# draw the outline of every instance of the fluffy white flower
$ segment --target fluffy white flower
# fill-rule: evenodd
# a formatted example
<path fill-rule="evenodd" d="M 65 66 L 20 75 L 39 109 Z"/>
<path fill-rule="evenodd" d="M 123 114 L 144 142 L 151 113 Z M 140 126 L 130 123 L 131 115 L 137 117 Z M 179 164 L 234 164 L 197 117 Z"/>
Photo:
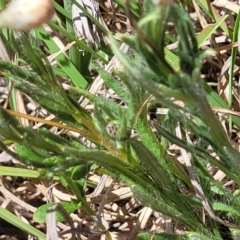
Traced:
<path fill-rule="evenodd" d="M 7 6 L 7 7 L 0 12 L 0 28 L 8 27 L 13 29 L 25 31 L 26 30 L 30 30 L 38 27 L 50 20 L 54 13 L 53 0 L 12 0 Z"/>

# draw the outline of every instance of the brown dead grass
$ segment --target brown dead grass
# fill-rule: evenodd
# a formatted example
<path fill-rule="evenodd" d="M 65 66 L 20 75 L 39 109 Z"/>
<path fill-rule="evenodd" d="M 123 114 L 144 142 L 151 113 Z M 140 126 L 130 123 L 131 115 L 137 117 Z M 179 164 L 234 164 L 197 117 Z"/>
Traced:
<path fill-rule="evenodd" d="M 87 200 L 92 209 L 107 222 L 108 228 L 113 239 L 127 239 L 131 240 L 136 239 L 136 235 L 141 231 L 162 232 L 184 234 L 184 226 L 159 213 L 155 212 L 150 208 L 141 205 L 134 197 L 129 187 L 105 175 L 100 176 L 94 172 L 90 172 L 86 179 L 91 182 L 92 188 L 88 187 Z M 76 197 L 69 192 L 59 183 L 41 179 L 36 180 L 10 176 L 0 178 L 0 197 L 1 205 L 9 210 L 26 222 L 46 232 L 46 225 L 37 223 L 32 220 L 33 214 L 38 207 L 47 202 L 69 202 Z M 228 97 L 227 90 L 228 86 L 227 81 L 227 72 L 229 65 L 228 60 L 231 49 L 238 43 L 231 43 L 219 29 L 214 36 L 204 44 L 204 48 L 213 47 L 218 53 L 216 57 L 208 60 L 203 67 L 203 76 L 227 102 Z M 121 32 L 131 34 L 131 27 L 128 20 L 115 5 L 111 5 L 111 1 L 101 1 L 101 11 L 102 17 L 108 28 L 114 32 Z M 239 117 L 239 55 L 236 62 L 236 66 L 233 96 L 234 100 L 233 110 L 220 109 L 214 108 L 231 140 L 239 151 L 239 136 L 238 129 L 234 126 L 232 132 L 229 132 L 227 127 L 228 123 L 227 113 L 231 112 Z M 20 92 L 18 93 L 19 112 L 44 119 L 52 119 L 55 117 L 50 115 L 29 99 L 26 99 Z M 28 239 L 28 235 L 22 231 L 5 222 L 4 219 L 0 219 L 0 239 Z M 189 9 L 189 13 L 196 27 L 196 32 L 199 32 L 210 23 L 208 17 L 203 14 L 199 8 L 195 5 L 195 9 Z M 89 89 L 92 94 L 103 94 L 112 98 L 117 98 L 111 89 L 107 89 L 100 77 L 96 77 Z M 70 215 L 77 225 L 81 224 L 90 230 L 95 227 L 92 221 L 89 220 L 85 213 L 80 210 Z M 169 153 L 178 159 L 182 163 L 186 162 L 187 154 L 181 149 L 172 144 L 169 148 Z M 1 165 L 24 167 L 20 163 L 3 152 L 0 156 Z M 222 172 L 216 169 L 210 169 L 215 179 L 221 181 L 225 186 L 230 185 L 234 188 Z M 2 80 L 3 89 L 1 99 L 3 105 L 7 105 L 7 93 L 10 92 L 11 86 L 6 86 L 4 80 Z M 24 118 L 19 118 L 22 124 L 36 128 L 40 127 L 44 123 L 40 123 Z M 231 9 L 233 2 L 223 5 L 227 1 L 222 1 L 221 8 L 215 8 L 220 13 L 223 11 L 232 11 L 236 12 L 236 8 Z M 115 57 L 104 68 L 110 73 L 120 65 Z M 64 53 L 73 43 L 68 43 L 64 42 L 56 35 L 55 37 L 56 41 Z M 88 236 L 81 235 L 82 239 L 105 239 L 103 234 L 101 237 L 90 233 Z M 60 231 L 69 229 L 68 225 L 64 223 L 58 223 L 57 226 Z M 83 100 L 80 104 L 90 111 L 92 107 L 87 100 Z M 235 18 L 234 12 L 227 22 L 231 27 Z M 60 135 L 63 131 L 56 127 L 52 127 L 52 131 Z M 57 53 L 53 56 L 48 56 L 53 65 Z M 158 109 L 157 114 L 166 114 L 165 109 Z M 168 46 L 169 49 L 173 49 L 177 46 L 173 44 Z M 67 234 L 64 239 L 71 239 L 71 234 Z M 122 49 L 128 52 L 128 48 L 123 44 Z M 67 84 L 65 81 L 63 87 L 67 88 Z M 215 2 L 214 6 L 218 6 Z"/>

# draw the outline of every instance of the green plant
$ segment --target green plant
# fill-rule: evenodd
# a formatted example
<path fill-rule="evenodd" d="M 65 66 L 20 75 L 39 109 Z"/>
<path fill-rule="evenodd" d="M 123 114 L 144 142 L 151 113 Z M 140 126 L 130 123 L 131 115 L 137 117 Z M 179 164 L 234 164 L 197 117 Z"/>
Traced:
<path fill-rule="evenodd" d="M 119 34 L 117 38 L 131 47 L 131 53 L 128 57 L 119 50 L 119 45 L 112 35 L 109 35 L 112 50 L 124 66 L 124 71 L 117 72 L 118 80 L 104 70 L 96 60 L 94 66 L 107 85 L 123 100 L 124 106 L 103 96 L 95 96 L 86 90 L 87 82 L 81 72 L 77 71 L 72 61 L 62 54 L 56 58 L 59 68 L 53 68 L 39 47 L 36 36 L 43 41 L 50 51 L 55 51 L 55 45 L 44 29 L 36 30 L 36 35 L 20 33 L 16 36 L 9 30 L 7 35 L 2 35 L 3 40 L 10 40 L 11 46 L 18 54 L 21 62 L 30 66 L 32 70 L 26 70 L 12 63 L 0 60 L 0 66 L 5 79 L 12 82 L 15 88 L 25 93 L 66 125 L 44 121 L 46 126 L 37 130 L 23 126 L 12 116 L 13 112 L 0 108 L 0 134 L 5 138 L 0 144 L 1 148 L 25 164 L 44 169 L 41 176 L 60 178 L 62 182 L 76 197 L 77 204 L 89 215 L 95 214 L 84 198 L 84 184 L 79 183 L 95 163 L 102 166 L 105 172 L 112 176 L 116 176 L 131 188 L 136 198 L 144 205 L 171 218 L 184 224 L 187 228 L 186 236 L 166 236 L 175 239 L 223 239 L 219 225 L 237 229 L 240 218 L 238 211 L 240 206 L 237 195 L 222 186 L 208 171 L 209 164 L 221 170 L 230 179 L 239 185 L 239 152 L 232 147 L 222 126 L 210 107 L 208 100 L 222 105 L 221 98 L 209 94 L 213 91 L 206 85 L 200 77 L 202 61 L 207 57 L 215 53 L 211 50 L 203 51 L 198 49 L 202 38 L 196 38 L 192 23 L 187 14 L 180 5 L 173 3 L 165 6 L 146 0 L 142 2 L 144 11 L 128 6 L 127 11 L 132 24 L 136 31 L 136 35 L 128 36 Z M 68 140 L 49 131 L 48 125 L 54 125 L 67 130 L 78 132 L 97 147 L 89 148 L 70 134 Z M 176 55 L 165 49 L 166 33 L 169 24 L 173 22 L 179 43 Z M 159 106 L 167 108 L 168 112 L 165 118 L 158 117 L 154 123 L 155 133 L 147 118 L 148 110 Z M 184 164 L 180 164 L 177 159 L 168 155 L 167 142 L 177 144 L 185 158 Z M 71 35 L 64 28 L 50 24 L 82 47 L 102 61 L 101 56 Z M 80 94 L 94 104 L 93 117 L 77 103 L 77 98 Z M 67 94 L 58 82 L 56 76 L 69 77 L 72 83 Z M 157 234 L 152 238 L 150 233 L 141 233 L 139 239 L 164 239 L 167 234 Z M 219 26 L 224 27 L 222 18 L 202 35 L 203 40 Z M 209 145 L 218 157 L 218 160 L 210 155 L 206 149 Z M 205 211 L 208 221 L 204 222 L 199 215 L 199 210 Z M 7 146 L 15 143 L 16 152 L 10 151 Z M 233 123 L 239 126 L 239 119 L 233 118 Z M 137 132 L 137 138 L 130 135 L 133 130 Z M 234 221 L 225 221 L 229 214 Z M 106 238 L 111 239 L 110 233 L 106 231 Z M 99 221 L 99 227 L 104 230 L 103 225 Z M 186 194 L 182 190 L 182 185 L 186 190 Z M 178 131 L 173 130 L 177 127 Z"/>

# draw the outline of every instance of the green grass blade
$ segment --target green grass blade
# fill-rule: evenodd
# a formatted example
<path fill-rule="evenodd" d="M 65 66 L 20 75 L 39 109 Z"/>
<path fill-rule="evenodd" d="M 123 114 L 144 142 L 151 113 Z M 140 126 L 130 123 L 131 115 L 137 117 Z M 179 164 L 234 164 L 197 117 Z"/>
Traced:
<path fill-rule="evenodd" d="M 212 36 L 212 35 L 221 24 L 225 21 L 228 16 L 229 15 L 225 15 L 218 19 L 218 21 L 216 23 L 209 25 L 201 31 L 201 33 L 196 37 L 197 39 L 198 44 L 199 48 L 201 47 L 210 36 Z"/>
<path fill-rule="evenodd" d="M 35 236 L 39 239 L 43 239 L 44 240 L 46 239 L 46 235 L 37 229 L 28 224 L 24 222 L 13 214 L 4 208 L 0 206 L 0 218 L 4 219 L 4 220 L 18 228 L 23 230 L 24 231 L 29 233 L 34 236 Z"/>
<path fill-rule="evenodd" d="M 56 60 L 61 68 L 67 74 L 69 78 L 73 83 L 76 86 L 80 88 L 85 88 L 88 86 L 88 82 L 86 80 L 81 74 L 70 60 L 62 53 L 60 53 L 56 58 Z M 60 51 L 59 47 L 58 47 L 47 33 L 43 28 L 39 28 L 37 32 L 38 38 L 43 41 L 48 48 L 51 54 L 53 54 Z"/>
<path fill-rule="evenodd" d="M 197 4 L 211 17 L 214 21 L 218 22 L 218 21 L 221 17 L 214 8 L 211 4 L 209 0 L 196 0 Z M 220 26 L 227 35 L 228 37 L 232 38 L 232 31 L 230 30 L 225 22 L 223 22 Z"/>
<path fill-rule="evenodd" d="M 29 178 L 39 178 L 40 176 L 40 172 L 36 170 L 24 169 L 25 168 L 20 169 L 22 168 L 10 167 L 0 166 L 0 175 L 3 176 L 17 176 Z"/>

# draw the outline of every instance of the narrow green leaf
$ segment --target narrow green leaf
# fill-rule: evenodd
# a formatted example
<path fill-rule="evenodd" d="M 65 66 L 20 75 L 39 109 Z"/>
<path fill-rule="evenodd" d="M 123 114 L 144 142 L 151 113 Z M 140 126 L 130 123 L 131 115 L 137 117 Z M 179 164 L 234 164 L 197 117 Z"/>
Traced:
<path fill-rule="evenodd" d="M 33 170 L 29 169 L 12 167 L 0 166 L 0 175 L 3 176 L 15 176 L 29 178 L 39 178 L 40 176 L 40 172 L 36 170 Z"/>
<path fill-rule="evenodd" d="M 209 238 L 205 236 L 203 236 L 205 235 L 200 233 L 194 232 L 186 232 L 187 238 L 189 240 L 211 240 L 214 238 Z M 218 240 L 220 240 L 219 238 Z"/>
<path fill-rule="evenodd" d="M 221 17 L 220 15 L 214 7 L 210 2 L 209 0 L 196 0 L 197 4 L 215 21 L 218 22 L 218 21 Z M 232 32 L 230 28 L 229 29 L 226 22 L 223 22 L 220 26 L 226 34 L 228 37 L 232 38 Z"/>
<path fill-rule="evenodd" d="M 18 228 L 24 231 L 29 233 L 34 236 L 35 236 L 39 239 L 45 240 L 46 239 L 46 235 L 37 229 L 28 224 L 24 222 L 13 214 L 4 208 L 0 206 L 0 218 L 4 219 L 4 220 Z"/>
<path fill-rule="evenodd" d="M 188 239 L 184 236 L 179 236 L 171 234 L 163 233 L 152 233 L 145 232 L 138 234 L 137 239 L 140 240 L 167 240 L 165 239 L 170 240 L 186 240 Z"/>
<path fill-rule="evenodd" d="M 220 211 L 221 213 L 225 212 L 230 216 L 235 216 L 239 218 L 240 216 L 240 214 L 239 209 L 235 209 L 231 206 L 230 206 L 227 204 L 225 204 L 221 202 L 214 202 L 212 205 L 213 210 L 216 211 Z"/>
<path fill-rule="evenodd" d="M 85 79 L 71 62 L 63 53 L 61 53 L 55 58 L 58 63 L 60 66 L 65 72 L 69 77 L 76 87 L 85 88 L 88 86 L 88 82 Z M 39 38 L 39 39 L 43 41 L 50 51 L 52 55 L 53 54 L 56 53 L 60 51 L 59 47 L 58 47 L 47 33 L 43 28 L 39 28 L 37 31 L 37 35 Z"/>
<path fill-rule="evenodd" d="M 224 15 L 220 18 L 219 18 L 217 22 L 213 24 L 209 25 L 201 31 L 199 35 L 196 36 L 199 48 L 203 45 L 208 38 L 210 38 L 210 37 L 216 30 L 226 19 L 228 16 L 229 15 Z"/>

